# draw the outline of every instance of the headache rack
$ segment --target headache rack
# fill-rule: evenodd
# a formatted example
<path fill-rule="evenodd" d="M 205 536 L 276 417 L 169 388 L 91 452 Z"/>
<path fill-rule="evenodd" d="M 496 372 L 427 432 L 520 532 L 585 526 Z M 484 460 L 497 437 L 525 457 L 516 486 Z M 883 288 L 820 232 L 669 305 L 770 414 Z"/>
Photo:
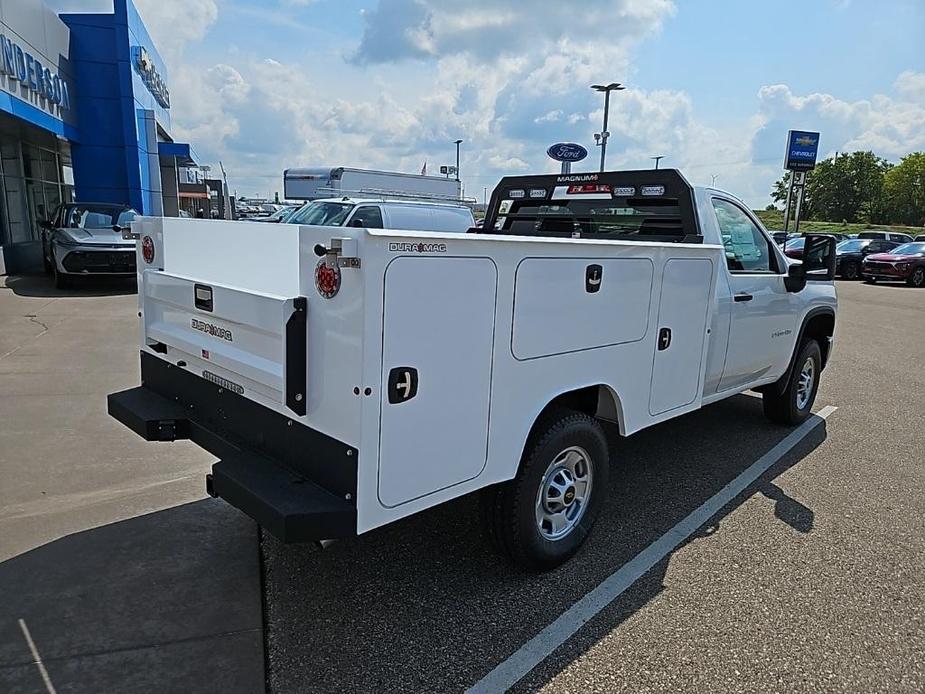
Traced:
<path fill-rule="evenodd" d="M 579 173 L 504 177 L 493 191 L 482 227 L 474 232 L 524 236 L 540 236 L 690 243 L 703 243 L 697 222 L 693 188 L 676 169 Z"/>
<path fill-rule="evenodd" d="M 352 197 L 377 199 L 385 201 L 389 200 L 454 203 L 471 207 L 478 202 L 475 198 L 468 198 L 451 195 L 420 193 L 374 188 L 347 189 L 328 187 L 320 187 L 317 192 L 327 194 L 332 198 L 348 198 Z"/>

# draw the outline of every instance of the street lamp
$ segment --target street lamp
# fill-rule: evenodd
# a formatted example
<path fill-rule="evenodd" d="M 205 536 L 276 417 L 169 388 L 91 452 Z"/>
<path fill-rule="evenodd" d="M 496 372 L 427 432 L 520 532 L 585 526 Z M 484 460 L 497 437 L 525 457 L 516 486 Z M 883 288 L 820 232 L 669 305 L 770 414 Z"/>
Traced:
<path fill-rule="evenodd" d="M 610 91 L 617 91 L 626 89 L 619 83 L 614 82 L 606 85 L 595 84 L 590 86 L 593 90 L 605 93 L 605 104 L 603 118 L 603 125 L 601 133 L 595 133 L 596 144 L 601 145 L 601 152 L 600 171 L 604 171 L 605 166 L 606 148 L 607 140 L 610 134 L 607 130 L 608 124 L 609 107 Z"/>
<path fill-rule="evenodd" d="M 659 155 L 655 156 L 649 157 L 655 161 L 655 166 L 653 167 L 657 170 L 659 167 L 659 163 L 660 159 L 664 158 L 664 155 Z"/>
<path fill-rule="evenodd" d="M 459 175 L 460 153 L 460 145 L 463 141 L 462 139 L 458 139 L 455 141 L 456 149 L 456 181 L 460 181 Z"/>

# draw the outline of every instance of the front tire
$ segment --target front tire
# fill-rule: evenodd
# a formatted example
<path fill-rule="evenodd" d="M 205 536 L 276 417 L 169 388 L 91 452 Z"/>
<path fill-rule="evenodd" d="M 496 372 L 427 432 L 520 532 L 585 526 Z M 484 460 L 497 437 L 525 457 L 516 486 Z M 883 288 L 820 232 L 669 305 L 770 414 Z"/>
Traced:
<path fill-rule="evenodd" d="M 860 267 L 857 262 L 849 261 L 842 266 L 842 276 L 844 279 L 853 281 L 859 279 L 860 275 Z"/>
<path fill-rule="evenodd" d="M 920 266 L 913 269 L 912 273 L 906 281 L 909 286 L 919 288 L 925 286 L 925 266 Z"/>
<path fill-rule="evenodd" d="M 609 478 L 609 453 L 605 435 L 598 421 L 584 413 L 561 409 L 542 419 L 528 440 L 517 476 L 509 482 L 490 488 L 483 493 L 482 512 L 489 534 L 503 553 L 522 567 L 533 570 L 548 570 L 563 563 L 575 554 L 588 536 L 606 498 Z"/>
<path fill-rule="evenodd" d="M 55 257 L 52 255 L 51 264 L 55 287 L 58 289 L 70 289 L 73 285 L 73 281 L 71 277 L 59 271 Z"/>
<path fill-rule="evenodd" d="M 773 422 L 784 425 L 798 425 L 809 417 L 817 393 L 822 366 L 821 351 L 817 341 L 810 339 L 803 343 L 795 362 L 795 366 L 782 393 L 778 394 L 773 386 L 763 393 L 763 407 L 765 416 Z"/>

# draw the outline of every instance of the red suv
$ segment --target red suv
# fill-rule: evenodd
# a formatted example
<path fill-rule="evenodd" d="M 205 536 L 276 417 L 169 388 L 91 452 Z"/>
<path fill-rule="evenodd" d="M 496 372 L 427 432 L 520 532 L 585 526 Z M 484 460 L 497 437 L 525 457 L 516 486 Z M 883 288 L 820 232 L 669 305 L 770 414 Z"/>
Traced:
<path fill-rule="evenodd" d="M 925 242 L 913 242 L 901 245 L 887 253 L 880 253 L 868 255 L 863 261 L 862 272 L 865 281 L 873 283 L 879 280 L 906 281 L 911 287 L 925 287 Z"/>

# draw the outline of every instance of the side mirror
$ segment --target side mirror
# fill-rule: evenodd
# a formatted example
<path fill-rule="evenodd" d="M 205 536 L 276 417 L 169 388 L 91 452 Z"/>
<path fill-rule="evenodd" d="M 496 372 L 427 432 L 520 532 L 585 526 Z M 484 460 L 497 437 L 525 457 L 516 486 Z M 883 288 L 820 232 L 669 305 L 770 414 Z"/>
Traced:
<path fill-rule="evenodd" d="M 834 238 L 828 236 L 811 234 L 806 236 L 803 255 L 803 267 L 807 281 L 831 281 L 835 279 L 836 257 L 836 243 Z"/>
<path fill-rule="evenodd" d="M 789 265 L 788 273 L 784 280 L 785 286 L 788 292 L 795 293 L 801 291 L 805 288 L 807 280 L 805 269 L 803 263 L 797 263 Z"/>
<path fill-rule="evenodd" d="M 362 219 L 360 218 L 354 218 L 349 224 L 348 226 L 358 228 L 362 228 L 365 226 Z"/>

